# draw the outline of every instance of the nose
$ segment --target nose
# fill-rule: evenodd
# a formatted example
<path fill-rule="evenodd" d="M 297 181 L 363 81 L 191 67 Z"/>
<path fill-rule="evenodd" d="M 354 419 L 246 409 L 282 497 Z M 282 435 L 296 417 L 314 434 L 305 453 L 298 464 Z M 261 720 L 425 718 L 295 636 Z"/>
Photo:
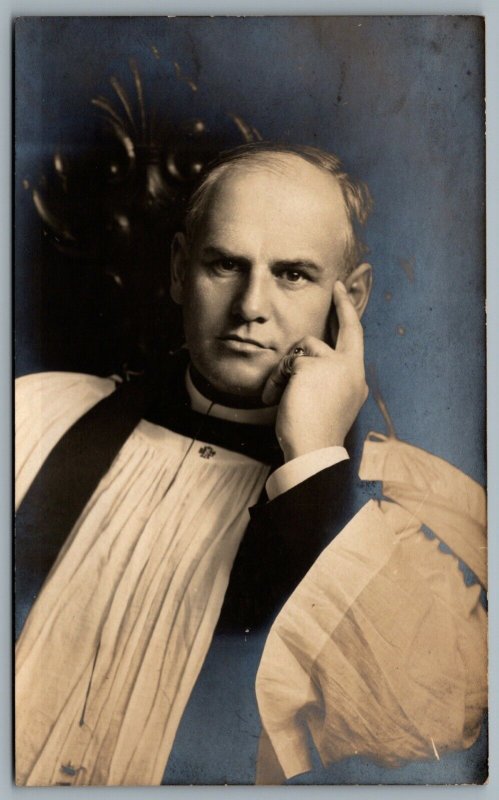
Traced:
<path fill-rule="evenodd" d="M 265 323 L 269 318 L 270 312 L 270 286 L 264 271 L 259 271 L 255 269 L 251 269 L 242 275 L 240 284 L 232 306 L 232 313 L 246 323 L 253 322 Z"/>

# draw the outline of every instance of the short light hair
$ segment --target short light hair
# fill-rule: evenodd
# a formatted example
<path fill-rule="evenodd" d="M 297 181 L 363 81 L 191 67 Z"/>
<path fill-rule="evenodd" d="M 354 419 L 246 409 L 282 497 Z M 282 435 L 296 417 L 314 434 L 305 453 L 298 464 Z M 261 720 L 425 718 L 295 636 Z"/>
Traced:
<path fill-rule="evenodd" d="M 343 272 L 344 277 L 348 276 L 363 260 L 369 250 L 360 235 L 360 229 L 365 223 L 372 209 L 372 200 L 370 192 L 366 184 L 351 177 L 345 170 L 339 157 L 315 147 L 304 145 L 277 144 L 266 142 L 258 142 L 248 144 L 223 152 L 216 161 L 208 165 L 189 200 L 185 216 L 185 232 L 188 240 L 192 241 L 204 216 L 214 186 L 229 171 L 240 166 L 249 166 L 256 163 L 276 166 L 276 155 L 292 154 L 327 172 L 337 180 L 343 195 L 350 231 L 345 248 Z"/>

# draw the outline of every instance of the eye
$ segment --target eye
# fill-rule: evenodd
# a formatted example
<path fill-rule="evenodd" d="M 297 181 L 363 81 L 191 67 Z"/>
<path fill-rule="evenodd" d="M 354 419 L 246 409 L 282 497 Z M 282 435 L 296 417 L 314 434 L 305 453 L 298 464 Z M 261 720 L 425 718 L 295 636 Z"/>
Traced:
<path fill-rule="evenodd" d="M 287 279 L 292 282 L 297 282 L 301 279 L 304 279 L 305 277 L 303 274 L 296 270 L 287 270 L 285 274 L 286 274 Z"/>
<path fill-rule="evenodd" d="M 310 279 L 308 275 L 303 271 L 298 269 L 286 268 L 281 270 L 278 276 L 283 279 L 287 282 L 291 284 L 302 284 L 308 282 Z"/>
<path fill-rule="evenodd" d="M 239 268 L 240 265 L 235 261 L 234 260 L 229 258 L 224 258 L 226 259 L 221 259 L 219 263 L 220 263 L 221 268 L 228 271 L 233 271 Z"/>
<path fill-rule="evenodd" d="M 221 257 L 210 262 L 209 266 L 212 270 L 218 274 L 223 274 L 232 273 L 237 271 L 241 269 L 241 265 L 235 260 L 227 257 Z"/>

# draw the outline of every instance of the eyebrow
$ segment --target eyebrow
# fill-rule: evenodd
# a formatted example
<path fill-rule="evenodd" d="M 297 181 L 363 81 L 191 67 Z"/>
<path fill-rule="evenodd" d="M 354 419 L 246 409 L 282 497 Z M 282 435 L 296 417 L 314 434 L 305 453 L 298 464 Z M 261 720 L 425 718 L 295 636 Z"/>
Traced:
<path fill-rule="evenodd" d="M 207 246 L 202 249 L 201 253 L 203 257 L 211 258 L 215 258 L 220 257 L 230 259 L 238 263 L 243 263 L 248 265 L 252 262 L 250 259 L 244 256 L 237 255 L 227 250 L 222 247 L 214 246 Z"/>
<path fill-rule="evenodd" d="M 304 259 L 299 258 L 295 259 L 281 259 L 271 263 L 271 268 L 286 268 L 290 269 L 297 268 L 304 268 L 319 273 L 324 272 L 324 268 L 309 259 Z M 221 257 L 230 259 L 237 263 L 243 264 L 249 266 L 252 260 L 246 256 L 241 255 L 237 255 L 219 246 L 210 246 L 202 248 L 202 256 L 209 258 Z"/>

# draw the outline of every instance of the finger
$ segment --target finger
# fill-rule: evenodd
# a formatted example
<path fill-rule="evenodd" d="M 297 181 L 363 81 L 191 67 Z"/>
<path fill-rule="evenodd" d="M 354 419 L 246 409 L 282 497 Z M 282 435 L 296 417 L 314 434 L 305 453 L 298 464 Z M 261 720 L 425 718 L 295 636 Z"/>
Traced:
<path fill-rule="evenodd" d="M 289 380 L 290 375 L 285 370 L 284 359 L 288 357 L 286 356 L 279 361 L 270 374 L 263 389 L 262 398 L 263 403 L 270 406 L 278 404 Z"/>
<path fill-rule="evenodd" d="M 363 356 L 363 329 L 355 308 L 342 281 L 337 281 L 335 285 L 333 295 L 338 318 L 339 328 L 336 346 L 336 351 L 343 352 L 353 352 Z"/>
<path fill-rule="evenodd" d="M 278 403 L 291 377 L 296 374 L 303 364 L 303 362 L 309 354 L 308 350 L 304 347 L 306 336 L 302 345 L 297 345 L 281 359 L 272 371 L 267 380 L 262 395 L 262 401 L 267 405 L 274 405 Z"/>

